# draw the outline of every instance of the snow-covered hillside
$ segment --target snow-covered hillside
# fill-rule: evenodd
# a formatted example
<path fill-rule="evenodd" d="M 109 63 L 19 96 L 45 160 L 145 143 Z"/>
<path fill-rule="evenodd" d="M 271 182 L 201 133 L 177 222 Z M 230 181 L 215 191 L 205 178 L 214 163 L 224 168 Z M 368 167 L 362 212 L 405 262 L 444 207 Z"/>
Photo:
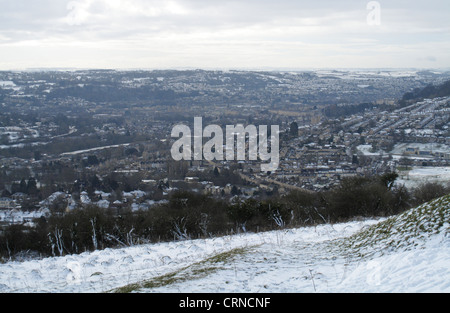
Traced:
<path fill-rule="evenodd" d="M 0 292 L 225 292 L 429 292 L 450 292 L 450 196 L 446 196 L 391 218 L 378 220 L 356 221 L 347 223 L 267 232 L 255 234 L 251 233 L 215 238 L 144 245 L 118 249 L 109 249 L 89 253 L 22 262 L 11 262 L 0 265 Z"/>

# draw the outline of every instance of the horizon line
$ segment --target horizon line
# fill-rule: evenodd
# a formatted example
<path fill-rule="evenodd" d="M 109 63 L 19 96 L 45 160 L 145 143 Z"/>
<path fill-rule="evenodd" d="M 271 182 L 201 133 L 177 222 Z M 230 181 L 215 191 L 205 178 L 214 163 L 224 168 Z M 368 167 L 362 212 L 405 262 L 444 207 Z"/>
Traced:
<path fill-rule="evenodd" d="M 188 66 L 184 67 L 140 67 L 122 68 L 118 67 L 116 68 L 76 67 L 44 67 L 0 69 L 0 72 L 35 72 L 58 71 L 184 71 L 182 70 L 214 71 L 276 71 L 280 72 L 285 71 L 291 71 L 295 72 L 328 70 L 341 71 L 408 71 L 450 71 L 450 67 L 300 67 L 295 67 L 291 68 L 285 67 L 211 67 L 195 67 Z"/>

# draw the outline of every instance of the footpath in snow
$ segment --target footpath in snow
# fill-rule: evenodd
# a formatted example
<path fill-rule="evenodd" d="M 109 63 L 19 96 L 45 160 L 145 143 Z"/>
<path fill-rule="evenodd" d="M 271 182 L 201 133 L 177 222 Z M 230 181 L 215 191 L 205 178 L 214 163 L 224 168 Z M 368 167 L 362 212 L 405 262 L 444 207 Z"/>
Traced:
<path fill-rule="evenodd" d="M 295 247 L 299 245 L 306 246 L 341 237 L 350 235 L 366 225 L 373 224 L 374 220 L 334 225 L 324 225 L 288 230 L 284 230 L 260 233 L 256 234 L 250 233 L 215 238 L 142 245 L 132 247 L 116 249 L 108 249 L 80 254 L 61 257 L 54 257 L 23 262 L 10 262 L 0 265 L 0 292 L 106 292 L 122 286 L 146 280 L 173 272 L 216 255 L 239 248 L 250 248 L 246 257 L 276 253 L 283 254 L 283 250 L 289 248 L 290 252 L 295 254 Z M 222 288 L 213 289 L 207 278 L 199 280 L 192 281 L 192 289 L 202 289 L 201 285 L 210 292 L 222 292 Z M 230 265 L 234 273 L 236 263 Z M 299 249 L 296 253 L 300 255 L 305 252 Z M 246 263 L 245 258 L 240 261 Z"/>

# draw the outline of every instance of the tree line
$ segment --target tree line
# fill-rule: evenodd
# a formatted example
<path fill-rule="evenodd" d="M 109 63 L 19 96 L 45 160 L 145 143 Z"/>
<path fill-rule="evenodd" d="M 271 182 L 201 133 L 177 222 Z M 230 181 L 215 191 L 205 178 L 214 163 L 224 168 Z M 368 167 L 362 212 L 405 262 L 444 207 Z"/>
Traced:
<path fill-rule="evenodd" d="M 343 222 L 358 217 L 391 216 L 419 204 L 450 192 L 448 188 L 435 184 L 425 185 L 411 192 L 394 184 L 397 174 L 388 173 L 380 176 L 344 178 L 335 189 L 319 192 L 293 191 L 283 196 L 276 195 L 263 200 L 254 198 L 244 199 L 236 197 L 230 202 L 207 195 L 185 191 L 178 191 L 172 194 L 167 202 L 154 206 L 147 210 L 133 211 L 129 208 L 115 209 L 104 209 L 91 205 L 64 213 L 54 213 L 48 218 L 42 217 L 35 221 L 35 226 L 13 225 L 4 228 L 0 235 L 0 260 L 8 260 L 25 251 L 42 256 L 60 256 L 107 248 L 122 247 L 155 242 L 204 238 L 246 232 L 254 232 L 327 223 Z"/>

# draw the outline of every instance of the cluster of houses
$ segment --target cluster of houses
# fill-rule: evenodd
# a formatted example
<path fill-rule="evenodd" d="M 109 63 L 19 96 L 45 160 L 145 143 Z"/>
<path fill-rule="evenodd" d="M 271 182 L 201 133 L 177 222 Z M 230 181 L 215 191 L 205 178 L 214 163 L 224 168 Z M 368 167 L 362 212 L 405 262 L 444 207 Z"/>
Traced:
<path fill-rule="evenodd" d="M 6 197 L 0 197 L 0 225 L 23 224 L 28 225 L 32 225 L 34 220 L 43 216 L 48 216 L 50 212 L 47 208 L 42 208 L 38 210 L 32 211 L 23 211 L 20 205 L 17 200 L 12 198 Z"/>

